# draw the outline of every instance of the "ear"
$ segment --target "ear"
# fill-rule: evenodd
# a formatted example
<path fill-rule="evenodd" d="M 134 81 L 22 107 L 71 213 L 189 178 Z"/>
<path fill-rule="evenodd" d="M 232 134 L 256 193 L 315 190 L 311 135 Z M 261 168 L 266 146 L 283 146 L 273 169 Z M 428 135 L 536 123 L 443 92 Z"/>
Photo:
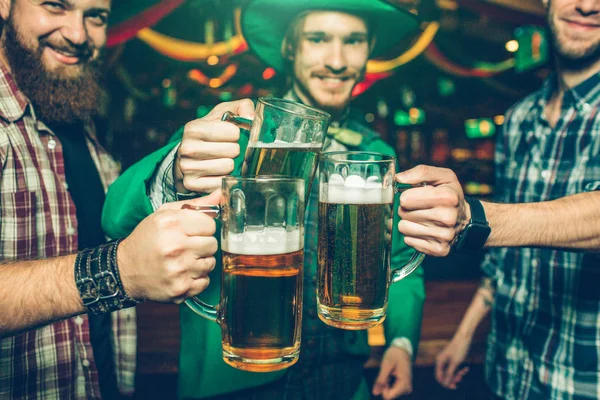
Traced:
<path fill-rule="evenodd" d="M 11 4 L 12 0 L 0 0 L 0 18 L 4 21 L 8 20 L 10 14 Z"/>

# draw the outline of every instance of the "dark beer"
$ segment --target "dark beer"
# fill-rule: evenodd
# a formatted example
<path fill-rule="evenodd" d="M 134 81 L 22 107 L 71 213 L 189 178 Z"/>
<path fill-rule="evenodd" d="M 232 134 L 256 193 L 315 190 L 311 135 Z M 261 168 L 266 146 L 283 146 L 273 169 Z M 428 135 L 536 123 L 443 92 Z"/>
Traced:
<path fill-rule="evenodd" d="M 345 329 L 365 329 L 378 324 L 385 318 L 390 269 L 391 235 L 392 201 L 375 204 L 364 203 L 352 204 L 319 202 L 318 262 L 318 315 L 326 324 Z M 343 196 L 348 201 L 357 201 L 356 197 Z M 379 195 L 379 200 L 391 196 Z"/>
<path fill-rule="evenodd" d="M 289 367 L 297 361 L 300 347 L 302 298 L 302 278 L 304 251 L 296 242 L 295 251 L 282 253 L 280 245 L 249 244 L 239 243 L 233 247 L 230 240 L 228 245 L 224 246 L 223 259 L 222 302 L 220 307 L 222 314 L 222 337 L 224 360 L 229 364 L 239 369 L 258 372 L 273 371 Z M 259 254 L 266 252 L 276 252 L 279 254 Z"/>
<path fill-rule="evenodd" d="M 322 148 L 322 144 L 308 143 L 259 143 L 251 144 L 247 149 L 245 160 L 246 167 L 245 176 L 251 177 L 260 175 L 269 176 L 283 175 L 300 178 L 305 180 L 305 193 L 307 197 L 310 192 L 310 189 L 317 166 L 317 160 Z"/>

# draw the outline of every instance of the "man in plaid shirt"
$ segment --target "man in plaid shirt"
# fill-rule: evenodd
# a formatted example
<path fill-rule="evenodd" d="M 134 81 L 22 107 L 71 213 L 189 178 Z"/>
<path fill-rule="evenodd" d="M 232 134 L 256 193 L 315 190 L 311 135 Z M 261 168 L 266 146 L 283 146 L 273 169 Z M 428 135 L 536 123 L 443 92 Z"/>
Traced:
<path fill-rule="evenodd" d="M 412 184 L 426 182 L 431 186 L 407 190 L 401 198 L 399 230 L 406 235 L 406 243 L 432 255 L 445 256 L 451 247 L 474 251 L 486 247 L 491 248 L 482 266 L 487 277 L 473 300 L 450 345 L 438 357 L 436 376 L 445 387 L 454 388 L 466 371 L 457 368 L 464 360 L 477 324 L 491 309 L 492 323 L 486 360 L 486 380 L 495 397 L 506 399 L 596 399 L 600 396 L 600 214 L 600 1 L 546 0 L 547 15 L 555 51 L 556 73 L 547 79 L 542 88 L 515 105 L 507 114 L 503 134 L 498 137 L 496 149 L 496 203 L 465 201 L 460 185 L 452 171 L 421 166 L 398 176 L 399 181 Z M 481 236 L 479 240 L 468 237 L 474 226 Z"/>
<path fill-rule="evenodd" d="M 213 235 L 216 223 L 210 218 L 193 210 L 181 210 L 182 202 L 166 206 L 148 218 L 124 241 L 107 244 L 99 223 L 105 190 L 117 176 L 117 165 L 95 139 L 92 117 L 99 104 L 98 65 L 99 55 L 105 43 L 111 0 L 1 0 L 0 15 L 3 21 L 0 45 L 0 311 L 0 398 L 22 399 L 51 398 L 72 399 L 118 398 L 132 393 L 135 373 L 136 333 L 134 309 L 130 308 L 110 314 L 99 308 L 86 308 L 82 300 L 86 290 L 75 281 L 83 270 L 74 268 L 88 254 L 95 254 L 84 267 L 110 271 L 121 279 L 110 290 L 120 296 L 111 312 L 145 299 L 179 302 L 204 290 L 208 284 L 207 274 L 214 268 L 217 245 Z M 93 274 L 96 286 L 89 294 L 96 296 L 103 288 Z M 219 201 L 216 195 L 193 204 Z M 112 245 L 113 253 L 100 253 Z"/>

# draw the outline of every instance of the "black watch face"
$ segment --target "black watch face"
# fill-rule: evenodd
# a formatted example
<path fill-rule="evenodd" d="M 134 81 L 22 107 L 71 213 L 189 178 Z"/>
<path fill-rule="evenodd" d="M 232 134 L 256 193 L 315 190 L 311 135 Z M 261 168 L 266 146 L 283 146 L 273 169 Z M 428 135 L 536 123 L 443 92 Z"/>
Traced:
<path fill-rule="evenodd" d="M 457 245 L 457 250 L 462 251 L 477 251 L 482 250 L 487 239 L 491 231 L 490 227 L 486 225 L 482 225 L 474 223 L 470 223 L 465 229 Z"/>

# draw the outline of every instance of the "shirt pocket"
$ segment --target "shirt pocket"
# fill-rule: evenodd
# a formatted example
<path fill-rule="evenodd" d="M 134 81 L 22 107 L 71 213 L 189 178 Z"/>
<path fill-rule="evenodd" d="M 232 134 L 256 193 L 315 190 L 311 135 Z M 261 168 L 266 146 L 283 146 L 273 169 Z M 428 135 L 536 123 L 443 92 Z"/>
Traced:
<path fill-rule="evenodd" d="M 584 172 L 583 173 L 583 190 L 590 191 L 600 190 L 600 154 L 596 154 L 591 157 L 588 161 Z"/>
<path fill-rule="evenodd" d="M 13 192 L 0 193 L 0 236 L 2 239 L 0 243 L 0 260 L 34 259 L 38 257 L 38 246 L 37 221 L 36 216 L 37 208 L 36 203 L 37 197 L 35 192 L 24 190 Z"/>

